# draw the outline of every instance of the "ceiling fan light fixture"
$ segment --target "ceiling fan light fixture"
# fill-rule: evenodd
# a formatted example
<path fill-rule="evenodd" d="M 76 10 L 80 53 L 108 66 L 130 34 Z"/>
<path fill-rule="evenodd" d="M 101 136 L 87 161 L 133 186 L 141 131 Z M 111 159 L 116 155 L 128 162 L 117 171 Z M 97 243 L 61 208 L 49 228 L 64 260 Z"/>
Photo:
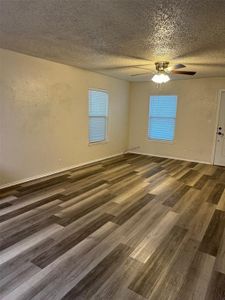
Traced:
<path fill-rule="evenodd" d="M 152 81 L 159 84 L 165 83 L 169 81 L 170 81 L 170 79 L 169 75 L 163 72 L 161 72 L 156 74 L 152 77 Z"/>

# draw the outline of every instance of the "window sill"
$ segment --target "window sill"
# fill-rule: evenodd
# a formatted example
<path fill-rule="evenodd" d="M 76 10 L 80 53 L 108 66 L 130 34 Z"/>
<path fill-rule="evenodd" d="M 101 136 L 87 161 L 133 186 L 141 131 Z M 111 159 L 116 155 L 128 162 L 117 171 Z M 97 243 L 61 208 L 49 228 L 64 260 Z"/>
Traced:
<path fill-rule="evenodd" d="M 161 143 L 166 144 L 174 144 L 175 142 L 175 140 L 171 141 L 167 140 L 162 140 L 152 139 L 148 138 L 148 141 L 153 142 Z"/>
<path fill-rule="evenodd" d="M 106 139 L 105 141 L 95 142 L 90 142 L 89 141 L 88 146 L 101 145 L 109 143 L 108 142 Z"/>

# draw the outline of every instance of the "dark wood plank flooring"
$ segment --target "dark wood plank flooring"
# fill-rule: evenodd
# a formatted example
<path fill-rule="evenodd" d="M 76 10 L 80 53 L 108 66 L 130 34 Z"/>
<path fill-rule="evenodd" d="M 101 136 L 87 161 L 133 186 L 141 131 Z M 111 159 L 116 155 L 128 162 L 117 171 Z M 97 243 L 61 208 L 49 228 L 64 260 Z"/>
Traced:
<path fill-rule="evenodd" d="M 39 299 L 45 300 L 68 299 L 119 299 L 194 300 L 216 300 L 225 299 L 225 168 L 190 162 L 131 154 L 126 154 L 79 168 L 0 190 L 0 299 L 22 300 Z"/>

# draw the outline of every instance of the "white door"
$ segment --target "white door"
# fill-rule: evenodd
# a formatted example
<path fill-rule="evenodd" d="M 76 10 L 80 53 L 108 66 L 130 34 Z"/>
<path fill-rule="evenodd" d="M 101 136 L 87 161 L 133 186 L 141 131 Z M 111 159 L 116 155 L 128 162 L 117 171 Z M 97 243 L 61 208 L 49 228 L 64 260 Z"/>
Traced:
<path fill-rule="evenodd" d="M 217 165 L 225 166 L 225 92 L 224 90 L 221 94 L 220 108 L 219 113 L 219 120 L 217 128 L 216 137 L 216 146 L 215 153 L 214 164 Z"/>

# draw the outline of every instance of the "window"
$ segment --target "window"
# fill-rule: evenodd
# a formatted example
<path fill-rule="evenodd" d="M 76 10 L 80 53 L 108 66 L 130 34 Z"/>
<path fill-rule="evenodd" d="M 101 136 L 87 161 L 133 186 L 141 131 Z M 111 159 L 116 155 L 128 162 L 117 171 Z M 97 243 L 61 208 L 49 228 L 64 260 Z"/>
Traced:
<path fill-rule="evenodd" d="M 148 137 L 153 140 L 172 141 L 174 140 L 176 122 L 177 100 L 177 96 L 150 96 L 149 111 Z"/>
<path fill-rule="evenodd" d="M 89 90 L 89 142 L 92 143 L 101 142 L 106 140 L 107 128 L 108 106 L 108 95 L 107 93 L 103 91 L 93 90 Z"/>

